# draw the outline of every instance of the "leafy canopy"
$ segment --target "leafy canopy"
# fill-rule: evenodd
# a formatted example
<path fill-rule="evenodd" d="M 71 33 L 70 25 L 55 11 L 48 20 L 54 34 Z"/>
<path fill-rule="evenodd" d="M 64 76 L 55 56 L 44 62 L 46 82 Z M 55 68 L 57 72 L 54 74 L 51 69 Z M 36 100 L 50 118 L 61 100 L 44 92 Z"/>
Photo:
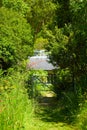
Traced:
<path fill-rule="evenodd" d="M 23 58 L 27 58 L 28 55 L 31 55 L 32 51 L 33 41 L 32 43 L 33 36 L 32 38 L 31 28 L 29 24 L 30 23 L 27 23 L 26 19 L 25 19 L 20 15 L 16 12 L 12 11 L 14 10 L 3 8 L 4 7 L 0 8 L 0 17 L 3 19 L 0 19 L 0 28 L 1 32 L 0 39 L 0 63 L 1 61 L 0 66 L 3 68 L 7 68 L 12 65 L 17 63 L 19 61 L 25 59 Z"/>

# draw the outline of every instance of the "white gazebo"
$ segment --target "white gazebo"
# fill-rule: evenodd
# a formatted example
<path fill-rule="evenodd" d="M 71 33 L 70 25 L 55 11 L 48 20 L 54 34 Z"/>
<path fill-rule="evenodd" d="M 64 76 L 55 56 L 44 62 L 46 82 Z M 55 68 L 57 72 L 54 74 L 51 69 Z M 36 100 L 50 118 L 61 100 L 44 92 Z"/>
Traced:
<path fill-rule="evenodd" d="M 35 50 L 34 55 L 35 56 L 29 57 L 29 61 L 27 66 L 29 70 L 30 69 L 37 70 L 42 70 L 51 71 L 56 69 L 55 65 L 54 67 L 53 65 L 50 61 L 49 57 L 45 51 L 46 50 L 38 50 L 40 51 L 36 51 Z"/>

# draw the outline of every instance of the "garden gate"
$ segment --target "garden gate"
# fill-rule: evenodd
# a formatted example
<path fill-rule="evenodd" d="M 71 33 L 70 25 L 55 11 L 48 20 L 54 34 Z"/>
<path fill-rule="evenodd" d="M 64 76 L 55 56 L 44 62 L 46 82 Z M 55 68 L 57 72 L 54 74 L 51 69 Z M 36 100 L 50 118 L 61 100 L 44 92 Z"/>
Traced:
<path fill-rule="evenodd" d="M 43 75 L 33 75 L 32 78 L 32 86 L 31 84 L 32 88 L 31 90 L 32 96 L 32 98 L 36 100 L 41 93 L 42 91 L 42 93 L 48 91 L 52 91 L 53 87 L 54 84 L 55 86 L 57 82 L 56 79 L 56 75 L 54 74 L 50 74 L 45 76 Z"/>

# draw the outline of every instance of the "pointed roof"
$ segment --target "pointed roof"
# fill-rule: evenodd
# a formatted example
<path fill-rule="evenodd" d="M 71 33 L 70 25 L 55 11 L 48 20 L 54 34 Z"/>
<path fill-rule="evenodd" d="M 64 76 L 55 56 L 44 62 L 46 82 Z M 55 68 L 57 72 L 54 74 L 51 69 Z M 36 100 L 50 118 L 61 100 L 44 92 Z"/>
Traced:
<path fill-rule="evenodd" d="M 50 63 L 49 57 L 46 55 L 44 50 L 40 50 L 40 51 L 35 52 L 37 51 L 34 52 L 37 53 L 33 56 L 29 58 L 28 68 L 36 70 L 54 70 L 55 68 L 52 63 Z"/>

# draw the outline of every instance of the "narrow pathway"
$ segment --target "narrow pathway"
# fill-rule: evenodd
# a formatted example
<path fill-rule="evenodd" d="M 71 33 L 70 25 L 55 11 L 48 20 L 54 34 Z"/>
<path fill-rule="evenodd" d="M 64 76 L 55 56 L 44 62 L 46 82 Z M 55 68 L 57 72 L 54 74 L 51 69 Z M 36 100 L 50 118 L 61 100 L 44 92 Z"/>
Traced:
<path fill-rule="evenodd" d="M 61 107 L 59 103 L 53 93 L 48 92 L 44 93 L 40 98 L 39 96 L 38 104 L 39 105 L 35 106 L 35 112 L 31 114 L 31 117 L 30 118 L 26 118 L 25 120 L 26 130 L 78 130 L 78 129 L 68 123 L 68 120 L 66 120 L 66 116 L 63 114 L 62 114 L 60 110 L 61 110 Z M 28 117 L 28 115 L 25 116 Z"/>
<path fill-rule="evenodd" d="M 42 95 L 44 96 L 39 97 L 39 101 L 38 99 L 39 102 L 39 105 L 46 106 L 55 106 L 57 104 L 57 100 L 53 92 L 51 91 L 52 92 L 47 92 L 44 94 Z"/>

